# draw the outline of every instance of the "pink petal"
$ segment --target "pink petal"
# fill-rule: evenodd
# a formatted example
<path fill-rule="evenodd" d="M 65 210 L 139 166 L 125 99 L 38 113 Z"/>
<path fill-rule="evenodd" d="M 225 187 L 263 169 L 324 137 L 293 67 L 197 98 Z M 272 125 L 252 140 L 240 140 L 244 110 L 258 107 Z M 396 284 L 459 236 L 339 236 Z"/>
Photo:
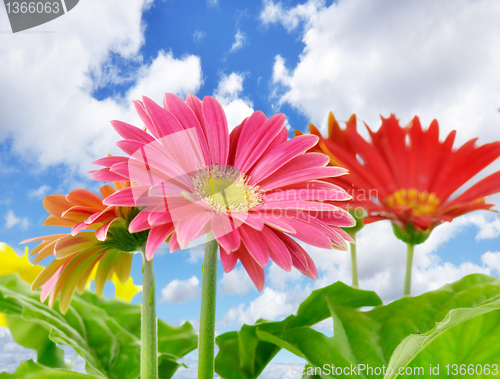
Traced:
<path fill-rule="evenodd" d="M 243 244 L 238 251 L 238 256 L 248 274 L 259 291 L 263 290 L 265 282 L 264 270 L 256 261 L 253 257 L 246 249 Z"/>
<path fill-rule="evenodd" d="M 308 222 L 304 220 L 297 218 L 292 218 L 291 215 L 284 215 L 280 220 L 287 224 L 295 230 L 293 236 L 311 245 L 322 248 L 329 249 L 332 247 L 332 244 L 329 237 L 325 233 L 327 228 L 325 225 L 322 229 L 318 223 Z"/>
<path fill-rule="evenodd" d="M 270 254 L 268 248 L 266 244 L 263 240 L 260 232 L 256 231 L 252 228 L 245 225 L 242 225 L 239 229 L 240 236 L 248 251 L 259 265 L 263 267 L 267 266 L 269 259 Z"/>
<path fill-rule="evenodd" d="M 147 230 L 151 228 L 151 225 L 149 224 L 148 217 L 151 214 L 142 210 L 140 213 L 136 215 L 129 225 L 129 232 L 132 233 L 136 233 L 142 231 Z"/>
<path fill-rule="evenodd" d="M 280 267 L 285 270 L 289 272 L 291 271 L 292 263 L 292 259 L 288 249 L 281 239 L 277 236 L 275 232 L 269 228 L 270 227 L 265 226 L 262 231 L 265 241 L 268 246 L 270 254 L 270 258 Z"/>
<path fill-rule="evenodd" d="M 270 211 L 272 212 L 260 212 L 259 217 L 263 222 L 266 225 L 272 228 L 272 229 L 276 229 L 280 231 L 293 234 L 295 233 L 295 229 L 284 220 L 281 219 L 283 212 L 276 212 Z"/>
<path fill-rule="evenodd" d="M 297 243 L 292 239 L 285 236 L 288 239 L 283 240 L 288 247 L 292 257 L 293 265 L 299 271 L 312 279 L 317 279 L 317 269 L 314 262 L 305 250 Z"/>
<path fill-rule="evenodd" d="M 276 148 L 288 140 L 288 135 L 289 133 L 286 127 L 281 129 L 280 133 L 273 139 L 272 140 L 270 144 L 266 150 L 262 155 L 262 157 L 263 157 L 267 156 L 270 152 L 274 151 Z M 257 162 L 257 164 L 260 160 L 260 158 Z"/>
<path fill-rule="evenodd" d="M 265 184 L 262 184 L 259 189 L 262 191 L 266 191 L 309 180 L 324 178 L 335 177 L 347 174 L 347 170 L 339 167 L 319 167 L 310 169 L 305 168 L 301 170 L 281 175 L 279 171 L 267 178 Z"/>
<path fill-rule="evenodd" d="M 95 233 L 96 237 L 99 241 L 105 241 L 106 239 L 108 230 L 112 223 L 119 220 L 120 219 L 116 218 L 106 223 L 98 229 L 97 229 Z"/>
<path fill-rule="evenodd" d="M 151 226 L 168 223 L 172 223 L 172 218 L 169 212 L 155 212 L 153 213 L 149 213 L 148 221 Z"/>
<path fill-rule="evenodd" d="M 43 304 L 47 298 L 51 291 L 54 287 L 59 279 L 60 276 L 62 271 L 69 262 L 69 260 L 63 264 L 43 286 L 40 297 L 40 300 Z"/>
<path fill-rule="evenodd" d="M 234 251 L 238 249 L 240 245 L 240 235 L 237 230 L 232 223 L 230 218 L 224 214 L 219 215 L 214 213 L 211 220 L 211 228 L 213 232 L 214 236 L 217 240 L 226 250 L 230 252 Z"/>
<path fill-rule="evenodd" d="M 207 212 L 203 211 L 198 212 L 197 217 L 190 217 L 180 221 L 176 221 L 174 216 L 174 222 L 175 228 L 177 235 L 177 239 L 182 249 L 186 248 L 190 242 L 199 236 L 201 231 L 210 220 L 212 215 L 212 212 Z"/>
<path fill-rule="evenodd" d="M 277 147 L 272 151 L 261 159 L 255 167 L 249 174 L 250 178 L 249 184 L 254 184 L 262 181 L 270 175 L 272 174 L 294 158 L 304 153 L 315 145 L 319 139 L 316 135 L 304 135 L 289 140 Z"/>
<path fill-rule="evenodd" d="M 100 212 L 95 213 L 85 220 L 85 224 L 90 225 L 94 223 L 104 222 L 117 217 L 115 211 L 115 207 L 113 206 L 108 206 L 107 208 Z"/>
<path fill-rule="evenodd" d="M 235 266 L 237 262 L 238 254 L 237 252 L 228 253 L 221 245 L 220 252 L 220 254 L 221 262 L 223 266 L 225 272 L 227 273 L 234 269 Z"/>
<path fill-rule="evenodd" d="M 171 253 L 177 250 L 181 249 L 180 245 L 179 245 L 176 232 L 175 233 L 175 230 L 170 239 L 169 244 L 170 253 Z"/>
<path fill-rule="evenodd" d="M 228 160 L 227 164 L 234 167 L 234 163 L 236 158 L 237 145 L 238 146 L 240 136 L 245 124 L 247 123 L 248 117 L 242 121 L 242 123 L 232 130 L 229 137 L 230 141 L 229 146 Z"/>
<path fill-rule="evenodd" d="M 150 117 L 149 116 L 146 111 L 146 109 L 144 103 L 140 101 L 136 100 L 134 101 L 133 101 L 135 108 L 137 112 L 147 129 L 152 130 L 154 127 Z"/>
<path fill-rule="evenodd" d="M 221 236 L 217 237 L 216 237 L 218 242 L 221 247 L 222 248 L 229 252 L 227 253 L 229 254 L 239 249 L 241 244 L 241 239 L 240 234 L 238 231 L 238 229 L 234 229 L 234 230 Z M 215 231 L 214 234 L 215 236 Z"/>
<path fill-rule="evenodd" d="M 121 141 L 118 143 L 122 148 L 126 145 L 136 145 L 129 151 L 133 159 L 129 160 L 127 165 L 119 164 L 112 166 L 111 171 L 115 172 L 130 179 L 131 181 L 143 184 L 152 185 L 158 184 L 162 182 L 175 179 L 182 182 L 186 188 L 192 188 L 192 182 L 187 176 L 185 170 L 178 166 L 178 163 L 174 161 L 169 157 L 162 153 L 167 151 L 161 145 L 157 145 L 164 151 L 161 152 L 149 145 L 140 146 L 138 142 L 134 141 Z M 137 146 L 138 150 L 135 149 Z"/>
<path fill-rule="evenodd" d="M 84 221 L 75 225 L 71 230 L 71 235 L 75 236 L 76 235 L 82 230 L 84 230 L 88 225 Z"/>
<path fill-rule="evenodd" d="M 236 132 L 234 138 L 235 151 L 235 155 L 234 159 L 235 163 L 245 147 L 247 142 L 264 124 L 268 119 L 262 111 L 254 111 L 250 117 L 248 117 L 238 126 L 239 132 Z"/>
<path fill-rule="evenodd" d="M 137 200 L 147 195 L 148 186 L 138 185 L 137 186 L 127 187 L 119 191 L 118 191 L 104 199 L 103 202 L 105 205 L 116 206 L 128 206 L 132 207 L 136 206 Z"/>
<path fill-rule="evenodd" d="M 92 164 L 109 167 L 113 166 L 114 164 L 126 162 L 130 159 L 128 157 L 114 156 L 110 156 L 108 157 L 102 158 L 92 162 Z"/>
<path fill-rule="evenodd" d="M 201 126 L 204 135 L 206 140 L 206 130 L 205 121 L 203 116 L 203 112 L 202 101 L 194 95 L 190 94 L 188 94 L 186 98 L 186 103 L 191 109 L 196 116 Z M 211 162 L 207 162 L 208 165 Z"/>
<path fill-rule="evenodd" d="M 152 122 L 152 129 L 149 130 L 158 140 L 162 137 L 176 132 L 180 132 L 184 130 L 183 126 L 179 122 L 172 114 L 163 108 L 147 97 L 143 97 L 144 105 L 149 116 Z"/>
<path fill-rule="evenodd" d="M 226 117 L 222 106 L 213 98 L 207 95 L 203 100 L 202 106 L 205 123 L 205 132 L 207 139 L 208 147 L 210 151 L 211 160 L 211 164 L 226 165 L 228 156 L 229 146 L 229 137 Z"/>
<path fill-rule="evenodd" d="M 103 169 L 92 171 L 91 179 L 99 181 L 106 181 L 110 182 L 115 181 L 121 181 L 128 180 L 128 178 L 122 176 L 115 173 L 111 172 L 109 168 L 103 168 Z"/>
<path fill-rule="evenodd" d="M 308 271 L 308 261 L 304 254 L 303 255 L 303 250 L 293 239 L 289 237 L 284 234 L 278 234 L 278 236 L 287 247 L 290 253 L 292 261 L 293 266 L 297 268 L 302 274 Z"/>
<path fill-rule="evenodd" d="M 147 242 L 146 247 L 146 258 L 148 261 L 152 259 L 156 251 L 161 244 L 166 240 L 168 236 L 174 232 L 174 228 L 173 224 L 161 224 L 163 225 L 153 226 L 149 233 Z"/>
<path fill-rule="evenodd" d="M 243 213 L 231 212 L 231 217 L 233 218 L 235 226 L 238 227 L 243 224 L 246 224 L 252 227 L 252 228 L 260 231 L 264 227 L 264 223 L 261 219 L 258 213 Z"/>
<path fill-rule="evenodd" d="M 119 121 L 111 121 L 112 126 L 119 135 L 126 140 L 132 140 L 141 142 L 147 144 L 153 142 L 155 139 L 150 135 L 141 129 L 129 124 Z"/>
<path fill-rule="evenodd" d="M 356 225 L 355 219 L 346 211 L 340 208 L 336 207 L 333 211 L 322 212 L 318 212 L 318 213 L 314 215 L 317 219 L 323 222 L 328 225 L 338 226 L 339 227 L 351 227 Z"/>
<path fill-rule="evenodd" d="M 240 142 L 244 141 L 244 144 L 241 150 L 239 149 L 236 157 L 235 166 L 243 172 L 249 172 L 256 161 L 260 158 L 271 142 L 280 132 L 283 127 L 284 129 L 285 118 L 284 114 L 276 114 L 268 120 L 254 133 L 246 139 L 243 139 L 243 134 L 246 130 L 243 130 Z M 250 125 L 250 119 L 245 125 L 245 129 Z"/>
<path fill-rule="evenodd" d="M 184 127 L 186 129 L 195 128 L 197 135 L 205 161 L 204 163 L 207 164 L 210 162 L 210 156 L 205 134 L 198 118 L 192 109 L 183 101 L 178 97 L 170 93 L 166 93 L 164 99 L 164 107 L 173 114 L 176 118 Z"/>

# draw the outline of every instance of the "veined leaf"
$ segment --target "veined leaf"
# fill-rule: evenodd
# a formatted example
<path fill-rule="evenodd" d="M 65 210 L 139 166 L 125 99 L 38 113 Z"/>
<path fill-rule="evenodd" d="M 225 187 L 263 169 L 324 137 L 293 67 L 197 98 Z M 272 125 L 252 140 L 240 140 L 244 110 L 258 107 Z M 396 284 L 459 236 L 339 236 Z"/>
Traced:
<path fill-rule="evenodd" d="M 347 378 L 395 378 L 399 368 L 423 367 L 428 377 L 430 365 L 440 364 L 440 378 L 454 377 L 447 373 L 444 366 L 455 364 L 497 364 L 500 372 L 500 339 L 492 337 L 500 332 L 500 280 L 486 275 L 474 274 L 436 290 L 411 298 L 404 298 L 384 306 L 377 304 L 375 295 L 368 296 L 369 292 L 351 289 L 341 283 L 337 283 L 314 292 L 300 307 L 296 316 L 291 316 L 280 322 L 266 322 L 262 320 L 251 326 L 244 325 L 240 332 L 233 332 L 221 335 L 218 339 L 220 350 L 216 360 L 216 370 L 223 378 L 230 378 L 255 379 L 280 348 L 284 348 L 305 359 L 312 369 L 303 377 Z M 310 327 L 326 317 L 333 317 L 334 337 L 328 337 Z M 373 310 L 361 311 L 358 307 L 377 305 Z M 267 350 L 258 351 L 254 346 L 267 346 Z M 488 377 L 495 377 L 492 370 Z M 394 370 L 389 374 L 388 366 Z M 483 377 L 476 374 L 472 377 Z"/>
<path fill-rule="evenodd" d="M 265 367 L 278 352 L 283 348 L 291 351 L 297 355 L 306 358 L 306 354 L 298 347 L 282 338 L 292 333 L 310 332 L 327 339 L 324 335 L 309 327 L 331 316 L 328 306 L 328 299 L 332 299 L 339 308 L 354 309 L 364 306 L 375 306 L 383 303 L 373 291 L 356 290 L 342 283 L 338 282 L 332 285 L 312 292 L 310 296 L 300 305 L 296 315 L 292 315 L 280 322 L 271 322 L 264 320 L 260 320 L 254 325 L 244 325 L 240 331 L 224 333 L 215 339 L 219 347 L 219 352 L 215 360 L 216 371 L 222 378 L 233 379 L 252 379 L 257 378 Z"/>
<path fill-rule="evenodd" d="M 0 379 L 55 379 L 59 378 L 64 379 L 90 379 L 99 378 L 99 377 L 77 373 L 69 370 L 49 368 L 38 363 L 36 363 L 31 360 L 22 362 L 16 371 L 12 374 L 4 373 L 0 373 Z"/>
<path fill-rule="evenodd" d="M 86 362 L 86 371 L 91 375 L 104 378 L 131 379 L 139 379 L 140 365 L 140 306 L 136 306 L 117 300 L 100 299 L 93 293 L 88 291 L 81 295 L 75 295 L 66 315 L 41 303 L 39 299 L 39 291 L 31 292 L 28 284 L 23 282 L 15 275 L 0 276 L 0 311 L 9 315 L 41 326 L 48 331 L 50 340 L 57 344 L 70 346 L 78 352 Z M 177 360 L 197 347 L 197 336 L 189 322 L 176 328 L 160 320 L 158 330 L 160 359 L 159 357 L 160 379 L 169 379 L 179 366 Z"/>

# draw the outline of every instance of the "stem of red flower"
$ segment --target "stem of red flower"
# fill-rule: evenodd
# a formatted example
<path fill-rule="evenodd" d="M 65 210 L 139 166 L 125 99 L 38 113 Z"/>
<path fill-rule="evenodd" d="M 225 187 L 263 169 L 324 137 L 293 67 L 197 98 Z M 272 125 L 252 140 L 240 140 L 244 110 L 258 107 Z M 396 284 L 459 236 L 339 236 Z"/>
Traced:
<path fill-rule="evenodd" d="M 204 263 L 202 271 L 202 291 L 199 334 L 198 355 L 198 379 L 213 379 L 214 373 L 215 330 L 216 295 L 217 273 L 217 264 L 218 244 L 211 231 L 207 238 L 205 249 Z"/>
<path fill-rule="evenodd" d="M 352 287 L 355 288 L 359 288 L 358 270 L 357 266 L 356 245 L 355 243 L 351 243 L 350 246 L 351 257 L 352 273 Z M 355 240 L 355 237 L 352 238 Z"/>
<path fill-rule="evenodd" d="M 414 247 L 415 245 L 408 243 L 407 246 L 407 257 L 406 264 L 405 281 L 404 286 L 403 297 L 407 297 L 411 296 L 411 284 L 412 268 L 412 264 L 414 252 Z"/>
<path fill-rule="evenodd" d="M 154 271 L 153 260 L 148 261 L 143 253 L 143 273 L 142 296 L 141 340 L 141 379 L 158 379 L 158 360 L 157 337 L 156 299 L 155 294 Z"/>

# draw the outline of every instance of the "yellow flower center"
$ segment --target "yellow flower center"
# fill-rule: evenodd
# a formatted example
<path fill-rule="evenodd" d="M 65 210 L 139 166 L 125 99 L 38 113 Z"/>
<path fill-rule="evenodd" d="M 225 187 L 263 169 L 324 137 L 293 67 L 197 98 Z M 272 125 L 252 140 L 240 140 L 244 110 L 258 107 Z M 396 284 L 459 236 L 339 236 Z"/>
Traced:
<path fill-rule="evenodd" d="M 232 167 L 214 165 L 211 169 L 208 167 L 200 169 L 192 179 L 194 187 L 194 194 L 202 199 L 218 214 L 233 212 L 245 213 L 262 202 L 262 193 L 258 191 L 258 186 L 253 186 L 248 184 L 248 178 L 239 171 Z"/>
<path fill-rule="evenodd" d="M 426 216 L 430 216 L 436 214 L 440 201 L 434 193 L 428 193 L 427 191 L 421 192 L 414 188 L 410 189 L 401 189 L 386 198 L 385 202 L 388 207 L 392 208 L 403 207 L 412 209 L 413 216 L 417 217 Z"/>

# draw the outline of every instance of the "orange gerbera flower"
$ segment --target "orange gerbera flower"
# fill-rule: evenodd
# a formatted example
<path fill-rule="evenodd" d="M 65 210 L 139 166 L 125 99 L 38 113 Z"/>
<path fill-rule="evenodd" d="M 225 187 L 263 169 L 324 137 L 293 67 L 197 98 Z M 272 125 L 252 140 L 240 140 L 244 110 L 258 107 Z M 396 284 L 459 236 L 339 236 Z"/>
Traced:
<path fill-rule="evenodd" d="M 111 279 L 115 273 L 121 282 L 125 283 L 129 280 L 133 253 L 144 247 L 147 239 L 148 231 L 132 234 L 128 233 L 128 225 L 139 211 L 133 207 L 104 206 L 103 200 L 118 190 L 129 187 L 130 182 L 113 182 L 115 188 L 106 184 L 99 189 L 101 197 L 85 189 L 77 189 L 66 195 L 48 195 L 43 202 L 44 207 L 50 214 L 44 222 L 45 226 L 55 226 L 72 227 L 71 232 L 44 236 L 26 240 L 20 243 L 43 241 L 32 250 L 30 255 L 37 254 L 34 264 L 52 255 L 56 258 L 37 276 L 32 285 L 33 290 L 43 285 L 41 296 L 42 303 L 50 294 L 49 303 L 51 307 L 60 294 L 59 307 L 62 313 L 66 312 L 75 289 L 82 293 L 92 273 L 95 272 L 95 287 L 97 295 L 101 295 L 106 281 Z"/>
<path fill-rule="evenodd" d="M 439 126 L 435 119 L 424 132 L 417 116 L 405 127 L 401 127 L 394 115 L 382 119 L 382 127 L 375 133 L 366 125 L 372 141 L 365 140 L 356 130 L 356 115 L 351 116 L 344 130 L 340 127 L 331 112 L 328 124 L 329 136 L 325 139 L 314 125 L 310 125 L 310 131 L 321 139 L 316 148 L 330 156 L 330 164 L 347 168 L 351 175 L 327 179 L 346 188 L 354 198 L 349 204 L 350 207 L 361 207 L 367 211 L 367 216 L 364 220 L 365 224 L 384 219 L 390 220 L 395 227 L 396 235 L 405 242 L 415 244 L 423 243 L 435 227 L 442 223 L 469 212 L 481 209 L 490 209 L 494 204 L 486 203 L 486 196 L 500 192 L 500 172 L 496 172 L 480 181 L 459 195 L 455 195 L 460 188 L 482 170 L 500 156 L 500 141 L 477 147 L 475 143 L 477 139 L 472 139 L 457 149 L 453 148 L 456 131 L 452 131 L 443 142 L 439 141 Z"/>

